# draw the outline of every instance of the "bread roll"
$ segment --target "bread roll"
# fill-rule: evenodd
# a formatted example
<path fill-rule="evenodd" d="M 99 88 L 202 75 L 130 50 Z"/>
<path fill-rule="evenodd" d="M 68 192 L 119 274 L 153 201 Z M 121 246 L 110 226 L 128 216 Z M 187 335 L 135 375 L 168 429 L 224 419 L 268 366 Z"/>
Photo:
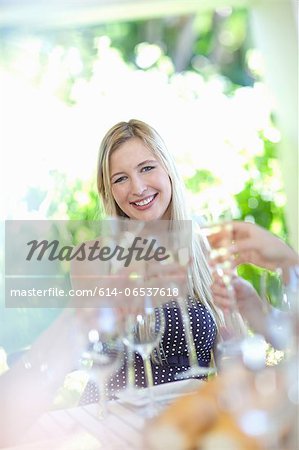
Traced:
<path fill-rule="evenodd" d="M 150 422 L 146 428 L 145 437 L 145 448 L 148 450 L 163 450 L 167 449 L 176 450 L 260 450 L 260 447 L 256 440 L 244 434 L 238 426 L 234 417 L 225 407 L 223 400 L 223 394 L 227 393 L 230 383 L 244 381 L 242 377 L 247 378 L 247 374 L 242 372 L 235 372 L 234 374 L 224 377 L 217 377 L 203 384 L 196 393 L 190 394 L 180 398 L 163 411 L 161 415 Z"/>

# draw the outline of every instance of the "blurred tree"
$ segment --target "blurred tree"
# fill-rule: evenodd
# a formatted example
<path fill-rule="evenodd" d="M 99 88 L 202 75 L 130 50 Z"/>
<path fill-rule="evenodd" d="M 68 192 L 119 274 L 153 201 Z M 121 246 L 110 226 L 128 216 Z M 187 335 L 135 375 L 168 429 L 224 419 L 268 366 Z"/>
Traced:
<path fill-rule="evenodd" d="M 66 174 L 57 171 L 53 171 L 52 176 L 55 181 L 54 185 L 54 189 L 51 193 L 47 213 L 47 217 L 53 219 L 60 219 L 63 217 L 70 220 L 74 220 L 91 221 L 99 219 L 104 215 L 101 206 L 98 200 L 98 196 L 96 188 L 93 181 L 87 182 L 77 179 L 72 181 L 68 180 Z"/>
<path fill-rule="evenodd" d="M 145 42 L 160 46 L 163 53 L 171 58 L 176 72 L 181 72 L 187 70 L 194 70 L 206 77 L 217 73 L 223 75 L 236 85 L 249 85 L 253 84 L 253 78 L 246 65 L 246 53 L 251 40 L 248 34 L 248 13 L 246 9 L 233 9 L 229 7 L 208 11 L 195 15 L 190 15 L 125 22 L 102 24 L 95 26 L 87 26 L 80 29 L 50 30 L 26 35 L 29 42 L 36 44 L 34 51 L 39 60 L 39 66 L 34 75 L 34 82 L 42 83 L 47 73 L 53 66 L 53 61 L 59 62 L 60 84 L 56 88 L 56 94 L 71 105 L 74 101 L 71 96 L 72 87 L 78 77 L 88 80 L 92 77 L 94 61 L 97 56 L 97 39 L 102 36 L 108 36 L 111 41 L 111 46 L 119 50 L 124 60 L 136 68 L 136 45 Z M 16 68 L 15 62 L 21 52 L 25 50 L 27 54 L 27 61 L 32 55 L 32 44 L 29 51 L 20 40 L 26 41 L 26 36 L 12 33 L 5 31 L 0 38 L 0 47 L 2 51 L 2 64 Z"/>

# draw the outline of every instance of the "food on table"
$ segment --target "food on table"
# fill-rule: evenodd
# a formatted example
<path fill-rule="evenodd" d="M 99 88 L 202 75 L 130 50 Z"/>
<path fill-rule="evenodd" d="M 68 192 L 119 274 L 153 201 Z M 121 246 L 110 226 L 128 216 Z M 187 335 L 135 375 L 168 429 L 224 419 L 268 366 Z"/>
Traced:
<path fill-rule="evenodd" d="M 148 424 L 145 434 L 145 448 L 149 450 L 163 450 L 167 448 L 175 450 L 261 450 L 260 446 L 256 439 L 245 434 L 239 426 L 233 413 L 227 403 L 228 393 L 233 383 L 250 382 L 248 373 L 239 371 L 217 377 L 203 384 L 196 393 L 187 395 L 178 399 Z"/>

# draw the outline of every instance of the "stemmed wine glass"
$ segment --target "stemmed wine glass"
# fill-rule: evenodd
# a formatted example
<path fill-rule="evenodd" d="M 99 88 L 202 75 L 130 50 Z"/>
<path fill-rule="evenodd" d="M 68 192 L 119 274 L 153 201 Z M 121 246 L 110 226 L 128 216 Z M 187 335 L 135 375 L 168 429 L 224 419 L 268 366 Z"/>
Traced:
<path fill-rule="evenodd" d="M 121 321 L 123 326 L 135 320 L 131 313 L 131 305 L 134 310 L 135 299 L 126 294 L 131 293 L 143 286 L 143 269 L 144 265 L 140 261 L 136 262 L 133 257 L 128 267 L 124 267 L 123 257 L 119 259 L 114 257 L 107 265 L 106 273 L 104 273 L 104 280 L 101 280 L 101 284 L 107 286 L 106 292 L 108 292 L 109 302 L 115 306 L 121 313 Z M 144 226 L 144 222 L 140 221 L 131 221 L 123 218 L 107 217 L 107 220 L 101 222 L 101 236 L 104 240 L 105 244 L 113 248 L 119 247 L 124 249 L 126 255 L 135 238 L 141 237 Z M 125 347 L 126 360 L 125 364 L 126 374 L 126 393 L 130 395 L 134 394 L 135 390 L 134 355 L 134 350 L 127 344 L 127 340 L 124 334 L 122 341 Z"/>
<path fill-rule="evenodd" d="M 267 345 L 264 336 L 256 334 L 243 339 L 237 350 L 235 362 L 239 359 L 243 371 L 247 378 L 241 382 L 238 375 L 239 384 L 233 382 L 227 396 L 227 405 L 236 418 L 238 424 L 244 433 L 256 439 L 262 447 L 277 450 L 285 446 L 286 435 L 290 435 L 290 440 L 295 439 L 296 429 L 296 405 L 298 405 L 298 360 L 296 356 L 292 358 L 292 348 L 294 339 L 293 314 L 290 314 L 291 302 L 286 293 L 282 283 L 280 269 L 274 274 L 264 270 L 261 274 L 260 287 L 260 294 L 265 304 L 265 310 L 262 316 L 265 336 L 274 347 L 285 352 L 285 358 L 281 361 L 276 360 L 271 367 L 266 367 L 266 353 Z M 274 304 L 274 308 L 266 306 L 269 301 Z M 289 444 L 288 448 L 294 448 L 295 441 Z M 228 365 L 229 370 L 232 365 Z"/>
<path fill-rule="evenodd" d="M 122 334 L 119 325 L 119 317 L 117 311 L 111 308 L 99 308 L 94 310 L 94 314 L 96 314 L 96 326 L 89 329 L 88 334 L 88 347 L 82 356 L 82 361 L 87 369 L 90 373 L 93 380 L 97 383 L 99 390 L 99 405 L 98 418 L 103 419 L 108 415 L 105 386 L 108 379 L 121 368 L 124 360 L 124 346 L 122 340 Z"/>
<path fill-rule="evenodd" d="M 213 269 L 223 282 L 227 290 L 227 293 L 230 299 L 230 308 L 222 311 L 224 321 L 224 325 L 220 331 L 221 336 L 224 341 L 240 341 L 246 334 L 245 329 L 237 305 L 234 289 L 232 285 L 232 280 L 234 275 L 233 260 L 228 250 L 231 246 L 233 242 L 233 228 L 231 222 L 232 219 L 230 211 L 225 209 L 215 214 L 215 211 L 204 211 L 198 224 L 199 228 L 198 233 L 202 236 L 205 241 L 209 261 Z"/>
<path fill-rule="evenodd" d="M 131 314 L 127 322 L 127 328 L 124 339 L 123 338 L 125 344 L 134 351 L 139 353 L 143 361 L 147 387 L 148 387 L 148 396 L 149 404 L 148 415 L 150 416 L 154 415 L 156 411 L 154 403 L 154 399 L 152 390 L 153 384 L 153 380 L 151 362 L 151 358 L 159 358 L 159 353 L 158 349 L 159 343 L 162 338 L 165 328 L 165 319 L 163 310 L 159 307 L 155 309 L 151 297 L 146 297 L 141 301 L 140 301 L 133 320 L 133 315 Z"/>
<path fill-rule="evenodd" d="M 187 379 L 191 377 L 200 376 L 205 376 L 214 373 L 215 369 L 212 367 L 204 367 L 200 366 L 198 361 L 196 348 L 192 332 L 189 314 L 188 307 L 189 301 L 182 298 L 178 298 L 178 304 L 180 308 L 183 322 L 184 326 L 184 333 L 188 351 L 190 368 L 182 373 L 176 375 L 174 378 L 178 380 L 183 379 Z"/>
<path fill-rule="evenodd" d="M 134 361 L 134 351 L 131 346 L 127 345 L 128 340 L 126 336 L 123 337 L 123 342 L 125 346 L 126 350 L 127 359 L 126 362 L 126 385 L 125 389 L 126 391 L 129 395 L 133 395 L 135 391 L 135 382 Z M 134 318 L 130 313 L 127 318 L 127 321 L 130 323 Z M 132 329 L 131 327 L 128 328 Z"/>
<path fill-rule="evenodd" d="M 171 229 L 159 233 L 159 243 L 163 245 L 167 250 L 169 257 L 161 266 L 161 273 L 163 273 L 163 285 L 168 287 L 175 294 L 174 297 L 180 310 L 184 329 L 184 334 L 186 342 L 189 360 L 190 369 L 176 375 L 174 379 L 182 379 L 189 378 L 193 376 L 203 376 L 213 372 L 214 368 L 200 367 L 198 361 L 196 348 L 192 331 L 189 313 L 189 308 L 193 307 L 190 297 L 191 290 L 190 283 L 191 274 L 189 273 L 191 260 L 192 244 L 190 239 L 192 235 L 192 221 L 173 221 Z"/>
<path fill-rule="evenodd" d="M 265 332 L 271 344 L 277 349 L 284 351 L 289 350 L 292 344 L 292 337 L 294 332 L 293 327 L 293 318 L 291 312 L 291 306 L 290 297 L 284 288 L 281 269 L 278 268 L 274 273 L 271 273 L 266 270 L 262 270 L 260 278 L 260 294 L 265 305 L 269 304 L 272 306 L 268 310 L 265 319 Z"/>

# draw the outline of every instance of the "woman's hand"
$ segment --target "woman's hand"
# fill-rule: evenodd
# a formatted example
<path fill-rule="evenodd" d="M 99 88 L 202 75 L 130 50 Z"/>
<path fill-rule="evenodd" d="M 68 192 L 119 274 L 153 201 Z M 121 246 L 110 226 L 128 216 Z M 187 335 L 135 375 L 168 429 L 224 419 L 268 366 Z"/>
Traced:
<path fill-rule="evenodd" d="M 234 266 L 244 263 L 251 263 L 270 270 L 274 270 L 279 267 L 283 270 L 285 275 L 289 267 L 293 265 L 299 264 L 299 257 L 297 253 L 283 241 L 268 231 L 259 226 L 258 225 L 246 222 L 232 222 L 233 232 L 233 239 L 234 243 L 229 250 L 234 257 Z"/>
<path fill-rule="evenodd" d="M 269 304 L 261 299 L 256 291 L 250 283 L 242 278 L 235 275 L 232 280 L 232 287 L 234 290 L 234 295 L 239 311 L 242 316 L 255 331 L 262 334 L 264 333 L 266 315 L 270 312 L 271 308 Z M 213 298 L 216 305 L 224 311 L 229 312 L 231 305 L 232 299 L 228 288 L 217 274 L 215 274 L 213 283 L 211 287 Z"/>

